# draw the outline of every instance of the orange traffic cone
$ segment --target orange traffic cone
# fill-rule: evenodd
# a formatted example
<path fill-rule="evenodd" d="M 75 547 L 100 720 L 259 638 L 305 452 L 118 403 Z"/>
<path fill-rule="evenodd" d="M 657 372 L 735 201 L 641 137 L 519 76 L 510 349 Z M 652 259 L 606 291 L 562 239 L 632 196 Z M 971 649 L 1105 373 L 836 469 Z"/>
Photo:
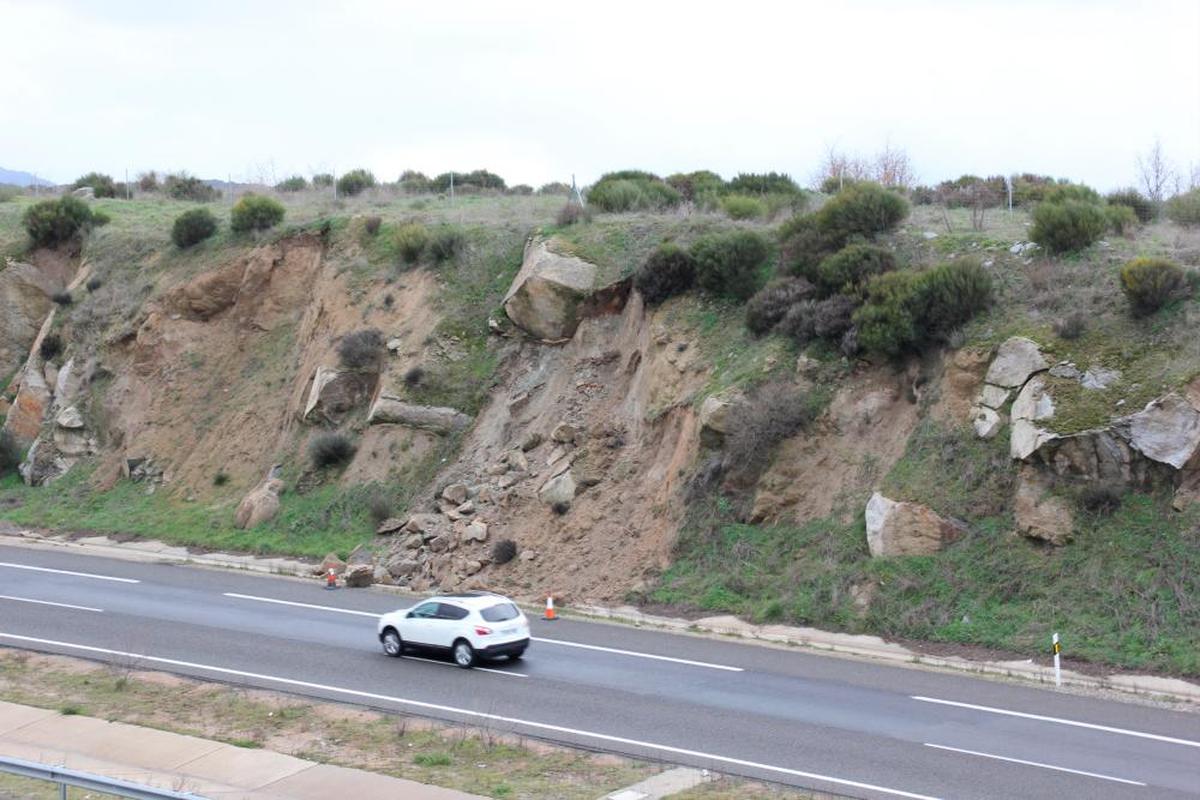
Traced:
<path fill-rule="evenodd" d="M 546 601 L 546 608 L 543 617 L 544 620 L 553 621 L 557 619 L 556 612 L 554 606 L 553 595 L 548 595 Z"/>
<path fill-rule="evenodd" d="M 327 573 L 326 580 L 326 584 L 325 588 L 328 590 L 332 590 L 337 588 L 337 577 L 334 569 L 330 568 Z"/>

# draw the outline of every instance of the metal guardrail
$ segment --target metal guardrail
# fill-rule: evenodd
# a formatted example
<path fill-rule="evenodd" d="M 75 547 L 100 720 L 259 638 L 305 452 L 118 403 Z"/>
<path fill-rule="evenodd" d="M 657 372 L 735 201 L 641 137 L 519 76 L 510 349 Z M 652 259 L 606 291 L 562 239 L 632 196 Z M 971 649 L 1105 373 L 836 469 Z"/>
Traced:
<path fill-rule="evenodd" d="M 206 800 L 203 796 L 191 793 L 156 788 L 119 779 L 111 778 L 61 767 L 7 757 L 0 755 L 0 771 L 28 778 L 52 782 L 60 787 L 60 797 L 66 799 L 68 786 L 104 793 L 134 800 Z"/>

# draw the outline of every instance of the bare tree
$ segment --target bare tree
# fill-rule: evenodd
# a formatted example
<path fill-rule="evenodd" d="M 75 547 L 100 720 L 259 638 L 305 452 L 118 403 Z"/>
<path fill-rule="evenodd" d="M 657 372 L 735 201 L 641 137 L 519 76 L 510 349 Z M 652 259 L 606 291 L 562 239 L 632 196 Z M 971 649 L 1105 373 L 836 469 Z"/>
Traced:
<path fill-rule="evenodd" d="M 907 152 L 888 143 L 876 156 L 874 166 L 875 179 L 883 186 L 895 188 L 909 189 L 915 180 L 915 175 Z"/>
<path fill-rule="evenodd" d="M 827 150 L 824 159 L 812 178 L 812 187 L 825 191 L 832 189 L 836 191 L 842 187 L 846 181 L 866 180 L 872 177 L 872 166 L 861 158 L 843 153 L 831 145 Z"/>
<path fill-rule="evenodd" d="M 1163 151 L 1161 140 L 1156 139 L 1152 148 L 1143 156 L 1137 156 L 1137 166 L 1140 180 L 1146 194 L 1154 203 L 1161 203 L 1165 198 L 1166 191 L 1175 177 L 1175 170 L 1167 159 Z"/>

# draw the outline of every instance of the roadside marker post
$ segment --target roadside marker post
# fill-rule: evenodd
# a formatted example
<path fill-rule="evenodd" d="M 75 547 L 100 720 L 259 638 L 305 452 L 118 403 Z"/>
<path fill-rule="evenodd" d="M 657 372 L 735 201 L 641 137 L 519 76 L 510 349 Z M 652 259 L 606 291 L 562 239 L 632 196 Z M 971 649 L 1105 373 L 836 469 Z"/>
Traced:
<path fill-rule="evenodd" d="M 1055 680 L 1056 687 L 1061 687 L 1061 677 L 1060 658 L 1061 646 L 1059 638 L 1059 634 L 1056 632 L 1052 634 L 1052 644 Z"/>

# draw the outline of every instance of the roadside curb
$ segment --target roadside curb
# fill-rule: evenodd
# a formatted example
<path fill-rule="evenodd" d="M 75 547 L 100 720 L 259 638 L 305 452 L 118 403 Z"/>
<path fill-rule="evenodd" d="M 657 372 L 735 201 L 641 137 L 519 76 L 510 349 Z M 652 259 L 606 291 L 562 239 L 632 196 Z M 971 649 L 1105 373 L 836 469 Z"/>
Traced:
<path fill-rule="evenodd" d="M 560 616 L 630 625 L 704 637 L 735 638 L 754 644 L 791 649 L 802 649 L 850 658 L 888 662 L 898 665 L 1014 679 L 1054 687 L 1053 669 L 1028 660 L 1006 661 L 976 661 L 960 657 L 928 655 L 871 635 L 846 634 L 811 628 L 776 625 L 756 625 L 732 616 L 716 616 L 693 620 L 648 614 L 628 605 L 614 608 L 582 604 L 559 609 Z M 199 554 L 155 540 L 142 539 L 123 543 L 101 536 L 77 538 L 10 528 L 0 533 L 0 545 L 47 549 L 71 549 L 94 555 L 139 562 L 166 562 L 312 580 L 315 563 L 286 558 L 215 553 Z M 1063 669 L 1062 686 L 1079 689 L 1108 691 L 1154 700 L 1200 706 L 1200 685 L 1180 679 L 1148 675 L 1122 674 L 1097 677 Z M 374 584 L 370 588 L 385 593 L 407 596 L 413 594 L 402 587 Z M 519 603 L 528 611 L 542 611 L 526 603 Z"/>

